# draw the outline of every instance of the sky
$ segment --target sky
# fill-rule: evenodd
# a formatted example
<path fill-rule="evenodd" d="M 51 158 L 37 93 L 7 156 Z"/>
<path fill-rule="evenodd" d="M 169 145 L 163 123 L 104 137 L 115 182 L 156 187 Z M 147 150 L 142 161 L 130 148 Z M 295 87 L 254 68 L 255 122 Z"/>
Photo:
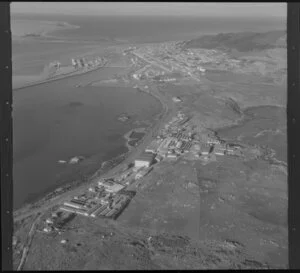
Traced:
<path fill-rule="evenodd" d="M 56 14 L 91 15 L 139 15 L 143 16 L 148 15 L 157 15 L 166 16 L 170 15 L 175 16 L 181 16 L 230 17 L 277 17 L 286 18 L 287 7 L 286 3 L 211 3 L 203 3 L 153 2 L 71 2 L 11 2 L 11 13 L 18 13 L 51 14 Z"/>

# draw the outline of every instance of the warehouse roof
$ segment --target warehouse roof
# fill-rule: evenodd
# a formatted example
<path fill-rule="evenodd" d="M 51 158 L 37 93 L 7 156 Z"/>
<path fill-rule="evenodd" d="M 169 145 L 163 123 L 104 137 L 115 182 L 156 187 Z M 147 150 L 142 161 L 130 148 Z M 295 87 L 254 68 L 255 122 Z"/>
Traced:
<path fill-rule="evenodd" d="M 153 161 L 153 160 L 155 156 L 155 154 L 151 153 L 143 152 L 145 153 L 143 153 L 134 160 L 139 161 L 149 161 L 149 162 Z"/>
<path fill-rule="evenodd" d="M 206 144 L 202 144 L 200 147 L 200 151 L 203 152 L 210 152 L 211 146 Z"/>

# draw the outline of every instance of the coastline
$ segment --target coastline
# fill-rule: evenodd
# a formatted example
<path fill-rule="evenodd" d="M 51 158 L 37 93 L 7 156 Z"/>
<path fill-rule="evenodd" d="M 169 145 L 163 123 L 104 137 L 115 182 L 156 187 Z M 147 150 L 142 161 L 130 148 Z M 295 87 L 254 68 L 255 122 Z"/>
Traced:
<path fill-rule="evenodd" d="M 71 195 L 75 195 L 76 193 L 81 191 L 94 181 L 100 177 L 111 176 L 112 174 L 117 172 L 132 160 L 133 160 L 135 156 L 151 142 L 155 130 L 163 124 L 168 116 L 170 110 L 166 102 L 157 94 L 141 89 L 141 91 L 150 95 L 157 99 L 162 106 L 162 111 L 158 113 L 156 118 L 149 128 L 145 128 L 145 134 L 139 141 L 137 146 L 132 148 L 126 152 L 118 155 L 108 160 L 104 161 L 98 169 L 85 177 L 77 179 L 53 190 L 41 196 L 35 201 L 26 203 L 19 208 L 13 211 L 14 221 L 17 221 L 25 218 L 33 214 L 50 208 L 60 203 L 62 199 L 67 198 Z M 112 161 L 116 162 L 108 168 L 103 170 L 103 163 Z M 130 130 L 134 131 L 135 129 Z"/>
<path fill-rule="evenodd" d="M 52 21 L 44 20 L 28 19 L 12 18 L 11 23 L 12 39 L 13 41 L 27 39 L 46 38 L 50 38 L 56 37 L 48 34 L 62 30 L 77 29 L 81 27 L 77 25 L 68 24 L 70 23 L 63 21 Z"/>
<path fill-rule="evenodd" d="M 18 87 L 13 88 L 13 92 L 14 91 L 22 89 L 29 87 L 35 86 L 58 80 L 64 79 L 70 77 L 72 77 L 89 73 L 90 72 L 95 71 L 102 68 L 107 67 L 106 65 L 110 62 L 108 61 L 102 66 L 96 67 L 88 70 L 78 71 L 73 71 L 68 73 L 64 73 L 60 75 L 58 75 L 41 80 L 36 81 L 28 83 L 29 84 L 24 84 Z"/>
<path fill-rule="evenodd" d="M 135 128 L 129 131 L 125 134 L 124 134 L 123 138 L 124 137 L 126 141 L 126 146 L 129 152 L 134 148 L 137 146 L 132 146 L 128 143 L 131 142 L 129 141 L 136 140 L 136 138 L 132 138 L 130 137 L 132 133 L 136 132 L 139 133 L 144 133 L 143 137 L 137 140 L 137 144 L 142 141 L 142 140 L 146 134 L 147 133 L 147 129 L 143 127 L 138 127 L 140 128 Z"/>
<path fill-rule="evenodd" d="M 56 189 L 49 193 L 40 197 L 37 201 L 30 203 L 25 204 L 13 213 L 20 214 L 25 210 L 35 209 L 40 210 L 44 210 L 44 206 L 48 206 L 51 207 L 55 205 L 50 203 L 53 201 L 58 203 L 60 199 L 72 194 L 73 191 L 80 191 L 94 180 L 100 176 L 108 176 L 112 172 L 117 172 L 117 169 L 122 167 L 127 162 L 135 155 L 138 153 L 142 146 L 152 134 L 153 138 L 153 127 L 163 123 L 164 119 L 167 115 L 169 109 L 168 108 L 167 103 L 164 102 L 163 97 L 159 92 L 154 92 L 159 90 L 159 87 L 153 86 L 149 89 L 152 91 L 144 90 L 143 88 L 139 88 L 141 92 L 147 93 L 155 98 L 160 102 L 163 107 L 161 112 L 157 114 L 157 118 L 155 118 L 153 123 L 145 130 L 145 135 L 138 141 L 138 145 L 135 147 L 130 147 L 127 152 L 119 155 L 114 158 L 107 160 L 102 163 L 101 167 L 94 172 L 86 178 L 79 180 L 74 181 L 70 183 L 66 183 L 62 188 L 66 188 L 66 191 L 54 193 L 58 190 Z M 112 164 L 108 169 L 103 170 L 103 164 L 109 161 L 116 161 L 116 165 Z M 239 126 L 244 119 L 241 117 L 228 127 Z M 131 130 L 124 135 L 125 138 L 138 128 Z M 251 106 L 244 109 L 243 108 L 243 112 L 249 109 L 256 108 Z M 53 193 L 55 195 L 48 200 L 47 197 Z M 82 73 L 70 75 L 72 76 L 76 76 L 80 74 Z M 123 158 L 119 161 L 115 158 Z M 273 105 L 263 105 L 266 106 L 275 106 Z M 33 213 L 34 212 L 30 212 L 29 215 Z M 220 131 L 220 128 L 216 129 Z M 89 71 L 84 72 L 88 73 Z M 125 144 L 128 147 L 129 146 Z"/>

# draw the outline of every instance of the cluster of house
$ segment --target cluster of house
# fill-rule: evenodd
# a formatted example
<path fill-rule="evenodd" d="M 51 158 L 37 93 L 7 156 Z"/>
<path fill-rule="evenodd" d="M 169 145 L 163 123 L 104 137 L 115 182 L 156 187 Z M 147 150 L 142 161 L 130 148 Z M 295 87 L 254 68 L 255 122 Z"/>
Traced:
<path fill-rule="evenodd" d="M 141 72 L 133 74 L 133 78 L 137 80 L 141 80 L 150 79 L 156 82 L 173 82 L 177 81 L 177 79 L 174 75 L 170 74 L 164 74 L 164 72 L 152 70 L 153 69 L 149 70 L 142 71 L 145 73 L 141 73 Z"/>
<path fill-rule="evenodd" d="M 134 79 L 139 80 L 151 79 L 162 82 L 163 81 L 172 81 L 177 79 L 169 75 L 166 75 L 164 71 L 161 69 L 152 67 L 149 65 L 144 66 L 144 67 L 137 71 L 132 75 Z"/>
<path fill-rule="evenodd" d="M 141 55 L 147 59 L 158 64 L 165 69 L 171 73 L 173 71 L 178 71 L 183 74 L 191 76 L 200 75 L 205 75 L 206 70 L 200 63 L 201 58 L 197 55 L 193 53 L 186 50 L 180 50 L 177 45 L 173 43 L 168 43 L 170 44 L 154 45 L 142 47 L 134 51 L 136 53 Z M 168 78 L 164 79 L 159 79 L 159 81 L 165 82 L 172 81 L 176 81 L 177 77 L 173 77 L 169 76 Z"/>
<path fill-rule="evenodd" d="M 134 53 L 143 57 L 153 63 L 154 62 L 169 72 L 178 71 L 183 74 L 197 79 L 206 73 L 207 70 L 215 70 L 215 69 L 228 71 L 230 69 L 236 71 L 246 71 L 252 72 L 257 70 L 258 65 L 253 65 L 249 63 L 245 64 L 239 60 L 230 58 L 227 53 L 217 50 L 194 48 L 186 49 L 175 43 L 170 42 L 168 43 L 144 46 L 134 50 Z M 161 80 L 159 81 L 175 81 L 177 77 L 169 77 L 169 79 Z"/>

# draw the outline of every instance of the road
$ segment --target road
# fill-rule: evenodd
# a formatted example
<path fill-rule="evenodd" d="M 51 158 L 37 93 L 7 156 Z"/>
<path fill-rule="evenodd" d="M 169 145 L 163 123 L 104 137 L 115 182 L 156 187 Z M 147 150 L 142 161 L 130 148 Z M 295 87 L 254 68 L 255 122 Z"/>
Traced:
<path fill-rule="evenodd" d="M 163 111 L 161 119 L 152 127 L 144 137 L 141 142 L 137 147 L 133 149 L 123 162 L 110 170 L 106 173 L 100 176 L 103 177 L 108 177 L 113 175 L 119 171 L 123 168 L 125 164 L 131 163 L 148 145 L 155 137 L 161 128 L 170 117 L 174 116 L 175 112 L 175 106 L 172 101 L 162 96 L 159 92 L 156 86 L 149 86 L 149 92 L 154 96 L 159 99 L 163 106 Z M 54 206 L 62 203 L 68 199 L 72 196 L 77 195 L 81 193 L 88 188 L 93 181 L 92 178 L 90 183 L 79 186 L 64 193 L 48 201 L 44 204 L 37 208 L 33 208 L 26 212 L 22 213 L 18 216 L 14 217 L 14 221 L 18 221 L 31 215 L 38 213 L 42 213 Z"/>
<path fill-rule="evenodd" d="M 158 62 L 152 61 L 151 61 L 147 59 L 143 56 L 137 53 L 133 52 L 132 53 L 132 54 L 138 57 L 151 64 L 155 66 L 157 66 L 164 70 L 168 72 L 173 72 L 162 65 L 157 63 Z"/>
<path fill-rule="evenodd" d="M 36 223 L 38 222 L 41 216 L 42 215 L 38 215 L 32 224 L 31 228 L 28 234 L 27 241 L 24 246 L 22 255 L 20 263 L 17 269 L 17 271 L 23 270 L 22 269 L 24 265 L 29 252 L 30 246 L 31 245 L 35 230 Z"/>

